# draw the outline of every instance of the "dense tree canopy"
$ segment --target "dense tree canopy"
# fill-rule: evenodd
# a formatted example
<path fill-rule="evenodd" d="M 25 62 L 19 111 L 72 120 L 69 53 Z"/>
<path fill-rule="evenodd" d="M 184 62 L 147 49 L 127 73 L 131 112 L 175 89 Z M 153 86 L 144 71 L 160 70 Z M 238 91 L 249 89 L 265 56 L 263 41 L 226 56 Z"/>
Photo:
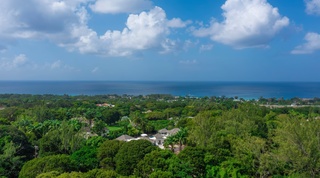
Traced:
<path fill-rule="evenodd" d="M 20 172 L 19 177 L 20 178 L 34 178 L 38 175 L 42 173 L 46 173 L 48 172 L 55 171 L 60 173 L 72 171 L 76 169 L 68 155 L 53 155 L 51 156 L 46 156 L 41 158 L 37 158 L 32 160 L 25 163 Z"/>
<path fill-rule="evenodd" d="M 245 100 L 241 98 L 213 97 L 177 97 L 159 94 L 142 96 L 116 95 L 79 96 L 57 95 L 26 95 L 0 94 L 0 178 L 7 178 L 21 177 L 25 178 L 34 177 L 77 177 L 81 178 L 100 177 L 171 177 L 175 178 L 198 177 L 318 177 L 320 173 L 320 149 L 319 145 L 320 115 L 320 98 L 306 99 L 260 98 L 256 100 Z M 161 129 L 170 130 L 174 128 L 180 128 L 179 132 L 164 134 L 164 151 L 154 145 L 154 136 Z M 113 140 L 122 135 L 140 136 L 147 133 L 149 137 L 128 142 Z"/>
<path fill-rule="evenodd" d="M 115 157 L 120 149 L 124 143 L 123 141 L 113 140 L 108 140 L 104 142 L 103 142 L 99 148 L 98 149 L 97 155 L 98 159 L 100 162 L 100 166 L 106 169 L 115 169 L 116 166 Z"/>
<path fill-rule="evenodd" d="M 1 176 L 10 177 L 17 177 L 22 166 L 24 162 L 33 158 L 34 153 L 34 149 L 32 145 L 28 142 L 27 138 L 24 133 L 20 131 L 16 128 L 14 126 L 8 125 L 0 125 L 0 178 Z"/>
<path fill-rule="evenodd" d="M 127 142 L 121 146 L 121 147 L 116 155 L 115 160 L 116 166 L 116 170 L 119 174 L 124 175 L 131 175 L 134 170 L 139 162 L 139 161 L 143 159 L 146 154 L 151 152 L 152 151 L 157 149 L 157 147 L 155 146 L 150 142 L 146 140 L 135 140 L 137 141 L 133 141 Z"/>
<path fill-rule="evenodd" d="M 142 160 L 138 163 L 137 167 L 134 172 L 138 177 L 143 177 L 143 178 L 151 176 L 151 175 L 153 172 L 161 171 L 167 171 L 169 166 L 168 159 L 172 158 L 174 155 L 173 153 L 167 150 L 160 150 L 159 149 L 152 151 L 152 152 L 145 155 L 143 160 Z M 157 174 L 159 177 L 160 173 L 158 172 Z"/>

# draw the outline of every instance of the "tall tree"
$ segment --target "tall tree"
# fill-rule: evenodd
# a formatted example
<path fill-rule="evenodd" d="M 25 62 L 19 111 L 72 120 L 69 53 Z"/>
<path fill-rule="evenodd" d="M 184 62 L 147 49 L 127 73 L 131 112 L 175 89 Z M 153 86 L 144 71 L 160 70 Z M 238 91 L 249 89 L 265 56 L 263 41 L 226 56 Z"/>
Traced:
<path fill-rule="evenodd" d="M 86 172 L 93 169 L 98 168 L 99 162 L 97 156 L 97 149 L 93 147 L 85 146 L 81 148 L 73 153 L 70 158 L 74 162 L 78 169 L 82 172 Z"/>
<path fill-rule="evenodd" d="M 176 143 L 177 142 L 175 137 L 173 136 L 169 136 L 169 138 L 168 136 L 166 140 L 165 138 L 164 145 L 166 148 L 170 148 L 171 151 L 174 152 L 174 147 Z"/>
<path fill-rule="evenodd" d="M 217 122 L 217 118 L 213 116 L 211 112 L 202 112 L 197 115 L 193 120 L 191 131 L 189 135 L 189 139 L 194 143 L 199 146 L 207 147 L 207 146 L 216 144 L 217 142 L 216 138 L 217 134 L 217 130 L 218 130 L 221 124 Z"/>
<path fill-rule="evenodd" d="M 55 155 L 51 156 L 47 156 L 40 158 L 36 158 L 25 163 L 21 170 L 19 174 L 19 178 L 35 178 L 38 174 L 54 171 L 56 171 L 60 173 L 67 172 L 75 170 L 75 168 L 73 164 L 68 155 Z"/>
<path fill-rule="evenodd" d="M 187 163 L 191 166 L 192 170 L 192 173 L 194 177 L 204 177 L 205 175 L 206 169 L 206 165 L 205 160 L 206 150 L 203 149 L 198 147 L 186 147 L 185 149 L 180 152 L 178 156 L 182 161 Z"/>
<path fill-rule="evenodd" d="M 320 119 L 303 119 L 292 117 L 285 117 L 281 119 L 279 124 L 276 130 L 276 136 L 274 140 L 279 146 L 277 157 L 279 160 L 284 162 L 291 167 L 290 168 L 288 174 L 292 174 L 292 173 L 304 175 L 310 177 L 317 177 L 320 173 Z"/>
<path fill-rule="evenodd" d="M 97 153 L 98 160 L 100 161 L 100 166 L 105 169 L 115 169 L 115 157 L 118 152 L 122 146 L 125 142 L 116 140 L 106 140 L 106 141 L 102 143 L 100 147 L 98 148 Z"/>
<path fill-rule="evenodd" d="M 179 151 L 183 150 L 182 149 L 182 147 L 185 143 L 186 144 L 188 133 L 186 129 L 184 128 L 183 128 L 174 135 L 173 136 L 178 144 L 179 144 Z"/>
<path fill-rule="evenodd" d="M 173 157 L 173 153 L 168 150 L 155 150 L 150 153 L 146 154 L 144 158 L 138 163 L 137 167 L 134 172 L 135 175 L 139 177 L 144 177 L 142 178 L 149 177 L 153 172 L 160 171 L 167 171 L 169 166 L 167 160 Z"/>
<path fill-rule="evenodd" d="M 34 154 L 34 149 L 28 141 L 28 140 L 24 133 L 19 130 L 13 126 L 11 125 L 0 125 L 0 178 L 1 176 L 10 177 L 17 177 L 18 174 L 24 162 L 25 162 L 33 158 Z"/>
<path fill-rule="evenodd" d="M 155 146 L 150 142 L 146 140 L 135 140 L 128 142 L 124 143 L 118 152 L 115 158 L 116 166 L 116 170 L 119 174 L 124 175 L 128 175 L 132 174 L 137 165 L 139 161 L 143 159 L 146 154 L 151 152 L 152 151 L 157 149 L 157 147 Z"/>
<path fill-rule="evenodd" d="M 54 130 L 51 130 L 40 139 L 40 156 L 56 154 L 71 154 L 75 151 L 79 149 L 85 141 L 83 135 L 79 132 L 81 131 L 77 131 L 71 126 L 73 125 L 69 125 L 67 121 L 63 121 L 60 127 Z"/>

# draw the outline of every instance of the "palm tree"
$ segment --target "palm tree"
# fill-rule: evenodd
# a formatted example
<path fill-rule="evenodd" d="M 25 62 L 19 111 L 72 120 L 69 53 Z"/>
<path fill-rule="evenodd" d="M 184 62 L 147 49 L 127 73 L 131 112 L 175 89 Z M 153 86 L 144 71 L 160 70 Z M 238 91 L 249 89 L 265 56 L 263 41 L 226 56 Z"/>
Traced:
<path fill-rule="evenodd" d="M 174 146 L 176 143 L 176 138 L 173 136 L 175 135 L 171 136 L 170 136 L 166 138 L 164 142 L 164 146 L 167 148 L 170 147 L 170 149 L 173 153 L 174 151 Z"/>
<path fill-rule="evenodd" d="M 187 134 L 188 134 L 186 129 L 182 129 L 174 135 L 173 136 L 178 144 L 179 144 L 179 151 L 183 150 L 182 149 L 182 145 L 186 144 L 187 138 Z"/>

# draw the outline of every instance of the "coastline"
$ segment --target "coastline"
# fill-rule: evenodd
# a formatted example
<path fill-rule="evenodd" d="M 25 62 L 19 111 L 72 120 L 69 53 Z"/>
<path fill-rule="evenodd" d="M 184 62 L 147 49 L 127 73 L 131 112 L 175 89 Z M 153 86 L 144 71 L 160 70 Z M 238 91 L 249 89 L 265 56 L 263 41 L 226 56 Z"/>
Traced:
<path fill-rule="evenodd" d="M 300 98 L 307 98 L 311 99 L 316 97 L 320 97 L 320 82 L 226 82 L 186 82 L 182 81 L 176 82 L 170 81 L 166 82 L 162 81 L 159 82 L 155 81 L 92 81 L 0 81 L 0 94 L 44 94 L 63 95 L 65 94 L 74 96 L 79 95 L 104 95 L 108 94 L 123 95 L 131 95 L 136 96 L 140 95 L 161 94 L 167 94 L 175 96 L 206 97 L 210 97 L 214 96 L 219 97 L 238 97 L 246 100 L 257 99 L 261 97 L 268 98 L 281 98 L 288 99 L 297 97 Z"/>

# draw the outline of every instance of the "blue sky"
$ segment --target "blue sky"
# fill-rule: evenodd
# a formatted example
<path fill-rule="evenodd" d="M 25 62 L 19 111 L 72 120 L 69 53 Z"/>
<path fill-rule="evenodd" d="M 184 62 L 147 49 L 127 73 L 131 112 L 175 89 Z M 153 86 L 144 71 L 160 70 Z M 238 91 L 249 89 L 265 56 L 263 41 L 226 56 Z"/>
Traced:
<path fill-rule="evenodd" d="M 200 1 L 188 0 L 2 0 L 0 6 L 0 80 L 57 80 L 156 81 L 320 81 L 320 0 L 296 0 L 292 1 L 270 0 L 204 0 Z"/>

